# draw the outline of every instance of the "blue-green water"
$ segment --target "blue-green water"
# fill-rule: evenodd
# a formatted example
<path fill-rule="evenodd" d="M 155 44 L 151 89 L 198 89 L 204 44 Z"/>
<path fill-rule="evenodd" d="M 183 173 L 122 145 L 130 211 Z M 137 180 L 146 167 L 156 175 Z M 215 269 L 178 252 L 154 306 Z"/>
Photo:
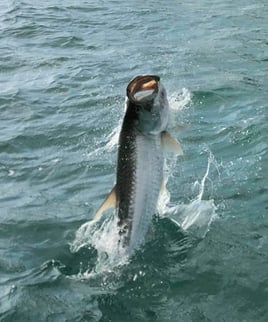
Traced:
<path fill-rule="evenodd" d="M 9 1 L 0 2 L 0 264 L 0 321 L 160 321 L 227 321 L 268 321 L 267 263 L 268 229 L 267 214 L 267 100 L 267 18 L 268 14 L 267 1 L 154 1 L 41 1 Z M 104 231 L 89 237 L 90 231 L 81 232 L 80 227 L 89 221 L 114 182 L 116 155 L 115 139 L 124 110 L 125 87 L 131 78 L 139 73 L 152 73 L 160 76 L 168 92 L 172 109 L 173 134 L 181 141 L 185 155 L 176 161 L 170 160 L 168 188 L 170 195 L 166 216 L 171 216 L 181 223 L 181 229 L 168 218 L 156 217 L 146 243 L 125 266 L 98 274 L 102 261 L 97 252 L 98 244 L 112 244 L 111 235 Z M 83 239 L 94 239 L 95 247 L 81 243 Z"/>

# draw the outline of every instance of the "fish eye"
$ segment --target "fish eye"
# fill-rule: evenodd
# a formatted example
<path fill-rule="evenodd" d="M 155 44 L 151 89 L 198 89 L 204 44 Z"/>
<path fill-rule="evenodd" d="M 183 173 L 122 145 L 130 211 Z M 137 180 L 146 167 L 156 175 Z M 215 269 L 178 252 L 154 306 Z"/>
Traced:
<path fill-rule="evenodd" d="M 142 108 L 143 107 L 139 104 L 136 104 L 135 107 L 136 112 L 139 112 Z"/>

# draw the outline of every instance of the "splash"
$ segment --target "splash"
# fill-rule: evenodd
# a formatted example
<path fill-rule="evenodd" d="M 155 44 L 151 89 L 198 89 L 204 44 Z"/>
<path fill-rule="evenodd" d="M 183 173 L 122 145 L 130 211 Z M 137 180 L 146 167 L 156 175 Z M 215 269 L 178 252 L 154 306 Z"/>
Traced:
<path fill-rule="evenodd" d="M 108 152 L 112 151 L 115 146 L 117 146 L 119 139 L 120 131 L 122 123 L 121 120 L 118 125 L 116 127 L 108 136 L 108 141 L 106 145 L 104 146 L 104 150 L 108 151 Z"/>
<path fill-rule="evenodd" d="M 182 111 L 187 110 L 191 105 L 192 100 L 191 99 L 192 95 L 190 91 L 185 88 L 184 87 L 180 93 L 173 92 L 169 97 L 170 114 L 169 121 L 169 128 L 178 131 L 183 128 L 185 126 L 180 124 L 181 120 L 177 121 L 177 116 L 181 115 Z"/>
<path fill-rule="evenodd" d="M 87 157 L 90 159 L 103 154 L 112 152 L 117 145 L 118 143 L 121 126 L 121 123 L 123 122 L 120 121 L 117 126 L 113 129 L 111 133 L 107 135 L 104 139 L 106 142 L 106 144 L 97 148 L 92 151 L 88 153 L 87 152 Z M 99 143 L 95 145 L 101 145 Z"/>
<path fill-rule="evenodd" d="M 109 212 L 106 216 L 102 217 L 97 220 L 88 222 L 84 224 L 77 230 L 74 242 L 70 246 L 70 250 L 74 253 L 79 251 L 82 247 L 91 248 L 95 248 L 98 252 L 98 256 L 96 265 L 93 271 L 88 270 L 79 274 L 81 278 L 89 278 L 94 277 L 105 272 L 111 272 L 115 267 L 119 267 L 125 265 L 128 261 L 128 256 L 124 253 L 124 249 L 120 247 L 118 238 L 119 234 L 117 219 L 113 213 Z"/>
<path fill-rule="evenodd" d="M 188 88 L 183 88 L 181 92 L 179 93 L 175 92 L 170 95 L 169 98 L 169 103 L 171 111 L 175 112 L 179 112 L 189 107 L 189 106 L 191 102 L 191 97 L 192 97 L 191 93 Z"/>
<path fill-rule="evenodd" d="M 182 204 L 171 207 L 169 207 L 170 196 L 167 191 L 164 198 L 160 199 L 159 210 L 160 215 L 170 218 L 172 221 L 184 230 L 195 234 L 196 237 L 204 238 L 209 230 L 211 224 L 217 217 L 216 211 L 216 207 L 213 199 L 209 200 L 203 200 L 206 184 L 209 179 L 209 174 L 211 165 L 214 165 L 219 173 L 219 168 L 217 163 L 212 152 L 208 150 L 208 161 L 206 170 L 201 180 L 194 183 L 193 187 L 199 190 L 197 195 L 190 204 Z"/>

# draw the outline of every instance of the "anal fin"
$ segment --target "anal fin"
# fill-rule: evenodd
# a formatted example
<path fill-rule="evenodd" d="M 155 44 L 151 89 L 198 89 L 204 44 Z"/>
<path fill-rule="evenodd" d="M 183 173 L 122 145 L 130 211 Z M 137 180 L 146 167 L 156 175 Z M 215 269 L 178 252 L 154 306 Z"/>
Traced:
<path fill-rule="evenodd" d="M 98 209 L 94 216 L 94 220 L 95 220 L 102 215 L 103 212 L 108 209 L 114 207 L 116 207 L 116 199 L 117 201 L 116 192 L 116 185 L 115 185 L 99 208 Z"/>

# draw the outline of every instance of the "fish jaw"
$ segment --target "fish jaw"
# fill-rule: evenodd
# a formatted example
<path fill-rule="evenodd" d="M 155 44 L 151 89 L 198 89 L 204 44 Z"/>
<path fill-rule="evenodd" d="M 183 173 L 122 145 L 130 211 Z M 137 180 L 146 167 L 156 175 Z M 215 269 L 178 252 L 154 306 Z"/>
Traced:
<path fill-rule="evenodd" d="M 137 76 L 131 80 L 127 87 L 127 96 L 130 101 L 135 104 L 142 103 L 152 100 L 158 93 L 159 89 L 158 90 L 158 86 L 160 79 L 160 77 L 155 75 L 141 75 Z"/>
<path fill-rule="evenodd" d="M 160 77 L 153 75 L 141 75 L 135 77 L 129 84 L 127 88 L 126 109 L 129 113 L 130 116 L 131 112 L 133 116 L 136 120 L 136 126 L 142 133 L 147 134 L 158 134 L 166 129 L 168 123 L 169 107 L 166 91 L 164 87 L 160 81 Z"/>

